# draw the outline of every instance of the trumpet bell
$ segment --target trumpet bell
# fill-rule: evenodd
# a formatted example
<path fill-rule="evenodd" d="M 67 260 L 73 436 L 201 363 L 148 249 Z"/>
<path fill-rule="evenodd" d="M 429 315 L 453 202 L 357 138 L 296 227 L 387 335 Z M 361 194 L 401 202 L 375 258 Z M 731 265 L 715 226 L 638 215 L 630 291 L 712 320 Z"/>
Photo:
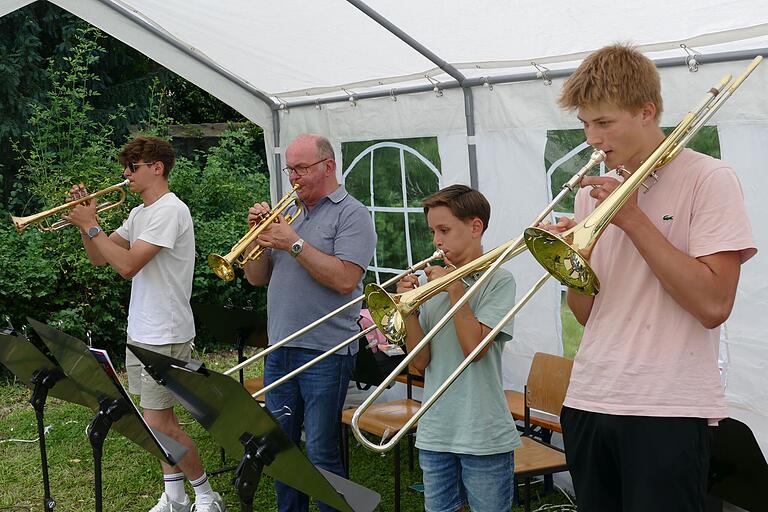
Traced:
<path fill-rule="evenodd" d="M 213 253 L 208 255 L 207 261 L 209 266 L 218 277 L 226 281 L 233 281 L 235 274 L 233 266 L 226 258 L 217 254 Z"/>
<path fill-rule="evenodd" d="M 540 228 L 530 227 L 525 230 L 524 235 L 525 242 L 531 254 L 547 271 L 564 285 L 586 295 L 595 295 L 599 292 L 600 286 L 599 279 L 584 257 L 573 247 L 568 243 L 569 235 L 559 236 Z"/>

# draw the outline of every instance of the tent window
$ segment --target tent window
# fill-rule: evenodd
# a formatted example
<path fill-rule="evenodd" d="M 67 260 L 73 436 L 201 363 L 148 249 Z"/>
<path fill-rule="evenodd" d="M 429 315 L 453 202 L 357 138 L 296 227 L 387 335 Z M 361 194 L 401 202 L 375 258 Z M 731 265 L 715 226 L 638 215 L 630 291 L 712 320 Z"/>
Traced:
<path fill-rule="evenodd" d="M 368 269 L 365 281 L 382 283 L 409 266 L 429 256 L 433 251 L 431 239 L 421 205 L 421 200 L 439 189 L 441 172 L 437 138 L 432 137 L 419 138 L 349 142 L 342 142 L 343 182 L 348 191 L 365 205 L 371 213 L 378 237 L 377 249 L 372 264 Z"/>
<path fill-rule="evenodd" d="M 561 189 L 563 184 L 574 175 L 587 160 L 592 150 L 584 140 L 583 130 L 576 129 L 572 130 L 554 130 L 548 131 L 544 158 L 550 201 Z M 573 358 L 578 348 L 583 331 L 582 327 L 573 316 L 565 302 L 565 288 L 562 293 L 561 314 L 564 356 Z M 716 126 L 706 126 L 700 130 L 687 146 L 693 149 L 716 158 L 720 158 L 720 145 L 718 132 Z M 556 208 L 552 219 L 568 215 L 573 215 L 575 192 L 567 196 Z M 602 174 L 607 171 L 602 163 L 600 169 L 594 172 Z M 666 134 L 672 131 L 673 127 L 662 128 Z"/>

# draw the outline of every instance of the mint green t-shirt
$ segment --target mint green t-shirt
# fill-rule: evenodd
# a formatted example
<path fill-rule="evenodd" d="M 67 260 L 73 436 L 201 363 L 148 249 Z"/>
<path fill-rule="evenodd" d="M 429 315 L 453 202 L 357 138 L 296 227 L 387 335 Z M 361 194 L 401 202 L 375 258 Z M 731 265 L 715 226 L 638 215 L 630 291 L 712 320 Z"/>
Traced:
<path fill-rule="evenodd" d="M 512 338 L 513 321 L 510 321 L 498 335 L 483 358 L 471 364 L 420 419 L 417 430 L 416 448 L 434 451 L 476 455 L 487 455 L 508 452 L 520 446 L 521 442 L 503 392 L 501 359 L 504 343 Z M 515 282 L 511 273 L 502 269 L 494 274 L 468 302 L 475 316 L 484 325 L 493 328 L 515 304 Z M 424 400 L 432 395 L 465 358 L 458 341 L 452 319 L 430 343 L 431 360 L 425 371 Z M 419 321 L 426 334 L 451 308 L 449 295 L 443 291 L 420 306 Z M 470 277 L 464 280 L 471 285 L 477 279 Z"/>

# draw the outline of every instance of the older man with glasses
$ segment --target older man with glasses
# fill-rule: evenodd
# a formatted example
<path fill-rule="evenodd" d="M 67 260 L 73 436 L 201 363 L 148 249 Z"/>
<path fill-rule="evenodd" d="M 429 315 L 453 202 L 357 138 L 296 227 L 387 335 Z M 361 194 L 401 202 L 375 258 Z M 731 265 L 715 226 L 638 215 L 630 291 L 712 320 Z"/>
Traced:
<path fill-rule="evenodd" d="M 282 339 L 362 294 L 362 278 L 375 252 L 376 236 L 370 213 L 338 183 L 333 147 L 327 139 L 318 135 L 303 134 L 289 144 L 285 154 L 287 166 L 284 170 L 293 185 L 299 184 L 298 195 L 304 206 L 297 219 L 289 224 L 282 215 L 262 233 L 255 242 L 268 249 L 266 255 L 245 265 L 246 278 L 253 286 L 268 285 L 268 333 L 270 344 Z M 308 458 L 317 466 L 342 476 L 343 470 L 338 445 L 341 410 L 355 361 L 357 345 L 352 344 L 268 393 L 265 401 L 270 411 L 288 409 L 292 412 L 279 418 L 282 428 L 299 445 L 303 425 Z M 264 384 L 268 385 L 359 331 L 357 323 L 360 305 L 350 308 L 269 355 L 265 361 Z M 308 511 L 308 496 L 276 481 L 279 511 Z M 251 226 L 271 210 L 267 203 L 257 203 L 249 210 L 248 221 Z M 320 502 L 320 511 L 334 510 Z"/>

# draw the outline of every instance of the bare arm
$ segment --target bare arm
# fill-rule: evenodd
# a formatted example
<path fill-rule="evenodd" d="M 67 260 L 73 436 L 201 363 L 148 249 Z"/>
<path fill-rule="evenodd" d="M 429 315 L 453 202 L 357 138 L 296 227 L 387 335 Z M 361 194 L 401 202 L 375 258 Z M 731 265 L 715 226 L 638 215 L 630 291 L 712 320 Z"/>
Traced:
<path fill-rule="evenodd" d="M 409 353 L 413 351 L 416 345 L 424 338 L 425 334 L 418 319 L 418 309 L 406 318 L 406 346 Z M 431 361 L 431 354 L 430 343 L 419 352 L 414 358 L 411 363 L 414 368 L 422 374 Z M 406 276 L 398 282 L 397 289 L 397 293 L 403 293 L 412 289 L 418 286 L 418 278 L 412 274 Z"/>
<path fill-rule="evenodd" d="M 339 259 L 338 257 L 326 254 L 305 242 L 302 250 L 296 259 L 312 277 L 316 281 L 322 285 L 344 295 L 351 293 L 355 290 L 365 270 L 353 263 Z"/>
<path fill-rule="evenodd" d="M 592 307 L 594 303 L 594 296 L 590 296 L 578 293 L 569 288 L 567 291 L 566 297 L 567 303 L 577 321 L 582 325 L 585 325 L 590 315 Z"/>
<path fill-rule="evenodd" d="M 93 241 L 89 239 L 86 232 L 81 230 L 81 235 L 84 247 L 90 262 L 95 266 L 103 266 L 108 263 Z M 109 237 L 109 239 L 119 246 L 127 250 L 130 246 L 129 242 L 120 236 L 117 232 L 113 232 Z"/>
<path fill-rule="evenodd" d="M 140 240 L 131 245 L 120 236 L 109 237 L 101 231 L 96 237 L 86 242 L 86 249 L 92 262 L 99 263 L 103 261 L 107 263 L 124 278 L 129 279 L 136 275 L 163 247 Z M 98 226 L 95 201 L 91 201 L 91 204 L 82 204 L 77 206 L 64 218 L 80 228 L 81 232 L 93 226 Z"/>
<path fill-rule="evenodd" d="M 689 256 L 672 245 L 638 206 L 635 193 L 614 217 L 611 221 L 625 232 L 661 283 L 663 288 L 682 307 L 696 318 L 705 327 L 711 329 L 720 325 L 728 318 L 733 306 L 740 273 L 741 258 L 738 251 L 721 252 L 696 258 Z M 600 185 L 589 193 L 598 200 L 598 205 L 617 185 L 617 180 L 605 177 L 588 177 L 583 181 Z"/>
<path fill-rule="evenodd" d="M 697 258 L 689 256 L 670 244 L 645 215 L 641 211 L 642 217 L 626 224 L 623 228 L 664 288 L 680 306 L 697 318 L 702 325 L 709 329 L 717 327 L 727 320 L 732 310 L 740 274 L 741 261 L 739 252 L 735 251 L 721 252 Z"/>

